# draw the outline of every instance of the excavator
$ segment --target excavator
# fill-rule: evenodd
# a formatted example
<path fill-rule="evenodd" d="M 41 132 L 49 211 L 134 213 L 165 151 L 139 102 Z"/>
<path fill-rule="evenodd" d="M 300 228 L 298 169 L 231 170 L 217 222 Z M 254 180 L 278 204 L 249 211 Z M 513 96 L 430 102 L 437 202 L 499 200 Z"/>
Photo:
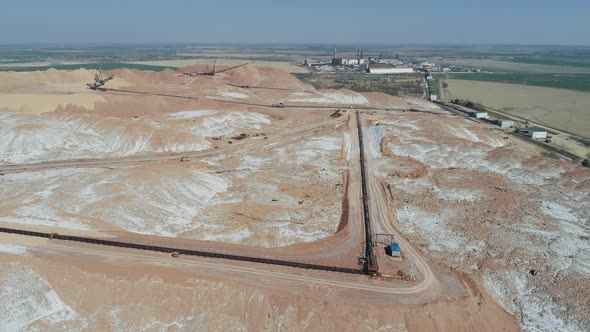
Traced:
<path fill-rule="evenodd" d="M 229 71 L 250 64 L 250 62 L 249 62 L 234 66 L 224 69 L 216 71 L 216 61 L 215 61 L 211 70 L 208 70 L 204 72 L 196 72 L 182 73 L 183 76 L 189 76 L 193 77 L 198 76 L 214 76 L 217 74 Z"/>
<path fill-rule="evenodd" d="M 112 75 L 107 77 L 103 77 L 102 72 L 102 65 L 97 73 L 95 74 L 94 81 L 93 83 L 87 83 L 88 87 L 93 90 L 97 90 L 103 86 L 109 81 L 113 79 L 116 75 Z"/>

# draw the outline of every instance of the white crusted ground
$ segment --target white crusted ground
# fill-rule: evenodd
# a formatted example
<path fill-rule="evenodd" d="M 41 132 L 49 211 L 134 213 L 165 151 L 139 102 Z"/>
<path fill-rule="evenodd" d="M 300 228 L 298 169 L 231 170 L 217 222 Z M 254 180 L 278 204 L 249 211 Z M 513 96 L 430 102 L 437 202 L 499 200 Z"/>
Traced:
<path fill-rule="evenodd" d="M 588 215 L 583 211 L 590 211 L 589 191 L 564 190 L 560 176 L 567 170 L 558 163 L 527 160 L 527 156 L 509 153 L 499 135 L 475 130 L 477 125 L 464 121 L 457 121 L 452 125 L 437 125 L 435 130 L 446 130 L 446 134 L 436 133 L 441 137 L 435 140 L 427 136 L 432 127 L 429 122 L 418 122 L 401 118 L 397 120 L 382 121 L 369 129 L 369 147 L 372 154 L 380 158 L 379 148 L 382 136 L 393 136 L 397 139 L 385 146 L 395 155 L 416 159 L 432 169 L 464 168 L 481 172 L 492 172 L 502 176 L 519 197 L 531 197 L 530 205 L 538 204 L 538 210 L 532 211 L 522 220 L 497 220 L 499 227 L 484 241 L 473 237 L 470 230 L 456 231 L 462 227 L 455 222 L 461 219 L 461 213 L 468 207 L 464 205 L 451 206 L 431 212 L 407 203 L 395 212 L 403 231 L 423 240 L 429 252 L 441 259 L 457 264 L 477 258 L 495 257 L 496 270 L 482 271 L 485 286 L 506 309 L 516 314 L 522 322 L 524 331 L 581 331 L 581 324 L 571 317 L 567 308 L 544 290 L 551 278 L 563 284 L 564 280 L 583 280 L 590 272 L 590 250 L 587 239 L 590 232 Z M 391 184 L 395 189 L 410 195 L 433 193 L 441 200 L 456 203 L 478 205 L 486 199 L 479 190 L 442 187 L 431 176 L 415 179 L 399 179 Z M 540 270 L 540 276 L 534 277 L 528 274 L 531 267 Z M 473 265 L 474 272 L 480 268 Z"/>
<path fill-rule="evenodd" d="M 199 151 L 211 147 L 205 137 L 232 135 L 244 129 L 258 129 L 271 123 L 268 117 L 257 112 L 236 111 L 218 116 L 218 111 L 204 110 L 193 110 L 129 119 L 108 117 L 87 113 L 68 115 L 49 113 L 39 114 L 0 112 L 0 163 L 13 163 L 87 157 L 115 157 L 154 152 L 170 152 Z"/>

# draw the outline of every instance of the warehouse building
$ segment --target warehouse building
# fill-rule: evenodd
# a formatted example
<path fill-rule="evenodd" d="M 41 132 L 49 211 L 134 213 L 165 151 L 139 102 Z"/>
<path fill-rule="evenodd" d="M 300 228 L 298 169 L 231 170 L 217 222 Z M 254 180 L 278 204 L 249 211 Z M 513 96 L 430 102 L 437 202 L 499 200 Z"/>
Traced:
<path fill-rule="evenodd" d="M 372 74 L 395 74 L 414 73 L 414 69 L 409 67 L 396 67 L 392 65 L 388 64 L 380 63 L 372 63 L 368 65 L 368 72 Z"/>
<path fill-rule="evenodd" d="M 331 60 L 331 64 L 334 66 L 355 66 L 353 67 L 359 66 L 365 68 L 365 66 L 369 63 L 368 59 L 364 58 L 363 52 L 362 50 L 358 50 L 357 58 L 341 58 L 336 56 L 336 49 L 334 49 L 334 54 Z"/>
<path fill-rule="evenodd" d="M 528 130 L 528 137 L 535 139 L 543 139 L 547 138 L 547 131 L 541 128 L 533 127 Z"/>
<path fill-rule="evenodd" d="M 368 61 L 367 59 L 357 59 L 337 58 L 333 58 L 332 61 L 332 65 L 341 66 L 356 66 L 365 65 L 369 62 Z"/>
<path fill-rule="evenodd" d="M 502 127 L 503 128 L 509 128 L 513 127 L 514 123 L 513 121 L 507 120 L 497 120 L 496 122 L 498 126 Z"/>
<path fill-rule="evenodd" d="M 488 113 L 486 112 L 474 112 L 473 111 L 472 116 L 478 119 L 487 119 L 488 117 Z"/>

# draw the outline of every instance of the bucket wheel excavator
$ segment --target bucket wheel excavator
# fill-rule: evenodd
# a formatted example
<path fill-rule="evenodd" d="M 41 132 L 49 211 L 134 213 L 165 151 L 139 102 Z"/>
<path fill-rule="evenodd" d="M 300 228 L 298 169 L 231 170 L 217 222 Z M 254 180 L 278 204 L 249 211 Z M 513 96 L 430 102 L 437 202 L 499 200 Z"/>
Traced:
<path fill-rule="evenodd" d="M 90 89 L 94 90 L 98 90 L 99 89 L 103 86 L 109 81 L 116 77 L 113 75 L 107 77 L 103 77 L 102 72 L 102 66 L 101 66 L 98 72 L 95 74 L 93 83 L 87 83 L 87 85 Z"/>

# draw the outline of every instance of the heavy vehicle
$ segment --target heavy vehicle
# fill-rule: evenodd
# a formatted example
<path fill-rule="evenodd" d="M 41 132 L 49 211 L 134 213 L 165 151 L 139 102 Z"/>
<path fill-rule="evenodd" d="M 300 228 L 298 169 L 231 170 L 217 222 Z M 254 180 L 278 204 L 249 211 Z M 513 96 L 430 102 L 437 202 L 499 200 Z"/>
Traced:
<path fill-rule="evenodd" d="M 116 75 L 112 75 L 107 77 L 103 77 L 102 72 L 102 68 L 100 67 L 99 71 L 95 74 L 94 81 L 93 83 L 87 83 L 87 85 L 90 89 L 94 90 L 98 90 L 99 89 L 103 86 L 109 81 L 113 79 Z"/>

